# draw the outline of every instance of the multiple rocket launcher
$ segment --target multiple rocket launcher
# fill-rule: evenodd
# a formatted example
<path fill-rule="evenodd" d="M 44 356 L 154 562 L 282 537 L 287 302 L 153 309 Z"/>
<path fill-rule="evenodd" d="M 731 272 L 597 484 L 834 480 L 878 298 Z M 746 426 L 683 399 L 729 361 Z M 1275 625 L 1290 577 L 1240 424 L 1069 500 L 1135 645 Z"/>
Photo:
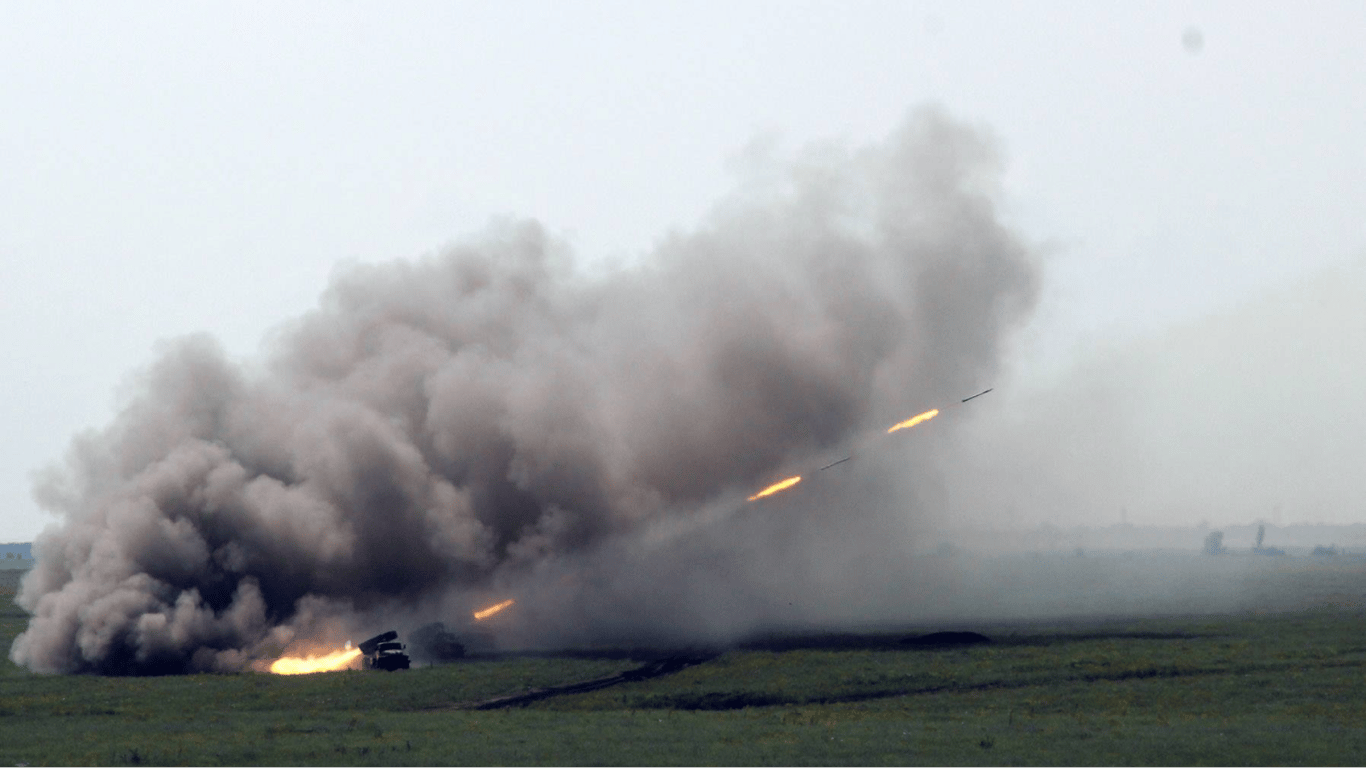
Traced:
<path fill-rule="evenodd" d="M 379 669 L 389 671 L 394 671 L 398 669 L 406 669 L 410 667 L 410 657 L 404 652 L 405 648 L 403 644 L 397 641 L 398 634 L 395 630 L 390 630 L 361 643 L 357 646 L 363 656 L 363 667 L 367 669 Z"/>

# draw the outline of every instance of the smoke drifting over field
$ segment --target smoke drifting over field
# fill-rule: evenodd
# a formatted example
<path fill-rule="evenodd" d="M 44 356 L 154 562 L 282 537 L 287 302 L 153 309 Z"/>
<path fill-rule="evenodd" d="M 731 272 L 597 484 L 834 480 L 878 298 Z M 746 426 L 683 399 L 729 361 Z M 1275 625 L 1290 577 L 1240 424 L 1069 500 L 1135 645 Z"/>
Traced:
<path fill-rule="evenodd" d="M 280 330 L 265 363 L 237 365 L 205 336 L 171 342 L 141 378 L 112 426 L 75 439 L 66 463 L 42 480 L 37 495 L 64 520 L 38 539 L 39 561 L 19 600 L 36 615 L 11 652 L 19 664 L 45 672 L 146 673 L 236 669 L 298 641 L 333 639 L 364 617 L 453 612 L 496 587 L 518 586 L 518 600 L 546 631 L 580 636 L 696 626 L 724 630 L 736 600 L 713 602 L 708 594 L 765 593 L 767 599 L 814 582 L 822 598 L 840 599 L 840 577 L 916 514 L 911 500 L 870 461 L 837 481 L 803 488 L 801 501 L 721 515 L 786 469 L 827 455 L 865 432 L 978 390 L 998 367 L 1005 336 L 1033 306 L 1038 280 L 1031 250 L 1001 221 L 996 205 L 1000 161 L 989 137 L 933 111 L 917 111 L 884 142 L 854 150 L 817 147 L 790 161 L 757 161 L 753 176 L 693 232 L 670 235 L 633 267 L 595 278 L 575 269 L 569 250 L 532 221 L 505 221 L 432 257 L 341 270 L 314 311 Z M 614 597 L 648 609 L 624 624 L 611 608 Z M 592 596 L 581 605 L 545 597 L 568 590 Z"/>
<path fill-rule="evenodd" d="M 956 491 L 948 510 L 965 525 L 1030 528 L 1040 524 L 1096 526 L 1206 521 L 1212 526 L 1313 523 L 1349 524 L 1362 521 L 1366 482 L 1360 470 L 1361 444 L 1366 427 L 1366 313 L 1361 312 L 1361 297 L 1366 294 L 1366 253 L 1296 280 L 1272 285 L 1256 295 L 1140 339 L 1105 339 L 1078 356 L 1077 365 L 1031 388 L 1017 381 L 977 407 L 980 417 L 970 428 L 954 431 L 950 445 L 937 453 L 946 483 Z M 1198 548 L 1200 535 L 1192 533 L 1185 546 Z M 995 483 L 974 483 L 973 477 L 996 477 Z"/>

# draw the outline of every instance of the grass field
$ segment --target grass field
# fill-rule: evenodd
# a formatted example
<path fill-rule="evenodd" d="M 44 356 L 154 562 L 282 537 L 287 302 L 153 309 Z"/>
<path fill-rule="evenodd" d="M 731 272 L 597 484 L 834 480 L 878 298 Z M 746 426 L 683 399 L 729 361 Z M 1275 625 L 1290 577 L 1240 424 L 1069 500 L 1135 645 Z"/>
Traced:
<path fill-rule="evenodd" d="M 1361 764 L 1366 746 L 1366 613 L 1347 599 L 1302 611 L 1198 617 L 974 626 L 994 640 L 993 644 L 926 650 L 902 643 L 907 631 L 782 638 L 734 649 L 678 673 L 581 694 L 547 698 L 523 707 L 478 711 L 471 704 L 524 690 L 610 675 L 641 663 L 615 654 L 474 661 L 391 673 L 348 672 L 298 677 L 255 674 L 133 678 L 35 676 L 6 661 L 0 667 L 0 764 L 1103 764 Z M 1295 576 L 1310 589 L 1321 578 L 1339 598 L 1366 595 L 1366 566 L 1355 560 Z M 0 642 L 7 648 L 27 620 L 8 595 L 0 595 Z"/>

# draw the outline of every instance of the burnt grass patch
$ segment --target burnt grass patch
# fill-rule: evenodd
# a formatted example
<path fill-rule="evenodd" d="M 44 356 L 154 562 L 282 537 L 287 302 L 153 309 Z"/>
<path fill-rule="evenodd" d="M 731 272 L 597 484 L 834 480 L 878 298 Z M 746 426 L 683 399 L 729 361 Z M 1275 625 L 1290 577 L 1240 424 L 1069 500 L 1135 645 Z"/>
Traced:
<path fill-rule="evenodd" d="M 902 644 L 915 648 L 935 648 L 958 647 L 987 644 L 993 642 L 990 638 L 979 633 L 968 631 L 942 631 L 919 636 L 909 637 L 902 640 Z"/>
<path fill-rule="evenodd" d="M 1045 647 L 1066 644 L 1113 640 L 1194 640 L 1213 636 L 1209 633 L 1186 631 L 1141 630 L 1132 628 L 1133 620 L 1122 618 L 1107 619 L 1058 617 L 1051 619 L 1007 624 L 980 628 L 991 634 L 964 629 L 938 630 L 915 628 L 879 630 L 864 632 L 773 632 L 754 635 L 730 646 L 733 650 L 780 652 L 807 650 L 849 651 L 853 650 L 886 651 L 926 650 L 937 651 L 984 645 Z M 1195 622 L 1200 617 L 1174 617 Z"/>
<path fill-rule="evenodd" d="M 945 657 L 951 667 L 962 662 L 966 653 L 997 647 L 1001 652 L 1065 650 L 1072 646 L 1130 644 L 1136 641 L 1161 645 L 1204 637 L 1194 632 L 1144 631 L 1121 626 L 1068 633 L 1051 624 L 1040 634 L 1029 633 L 1025 627 L 1013 626 L 997 639 L 975 631 L 954 630 L 908 635 L 903 631 L 767 634 L 736 643 L 727 651 L 666 652 L 646 649 L 577 651 L 572 655 L 608 658 L 652 659 L 642 666 L 603 678 L 525 692 L 468 705 L 478 709 L 522 707 L 557 698 L 591 694 L 623 684 L 648 682 L 698 666 L 704 673 L 716 659 L 759 654 L 778 657 L 814 653 L 831 659 L 843 654 L 874 654 L 879 660 Z M 833 689 L 737 690 L 734 679 L 722 672 L 719 680 L 692 689 L 660 691 L 651 686 L 620 695 L 619 702 L 629 708 L 702 712 L 790 706 L 823 706 L 937 694 L 1013 690 L 1039 685 L 1046 678 L 1088 683 L 1203 676 L 1224 671 L 1161 663 L 1156 659 L 1140 659 L 1133 662 L 1090 657 L 985 678 L 940 680 L 911 672 L 851 675 Z M 810 661 L 793 659 L 795 664 L 804 665 Z"/>
<path fill-rule="evenodd" d="M 471 708 L 481 710 L 500 709 L 510 707 L 525 706 L 534 702 L 553 697 L 593 692 L 624 683 L 639 682 L 674 673 L 710 660 L 714 655 L 673 655 L 651 661 L 640 667 L 623 671 L 614 675 L 557 686 L 530 690 L 523 693 L 500 697 L 476 703 Z"/>
<path fill-rule="evenodd" d="M 882 699 L 950 694 L 1004 692 L 1038 687 L 1040 682 L 1019 680 L 959 685 L 953 684 L 916 687 L 898 687 L 837 695 L 801 695 L 789 696 L 741 691 L 722 691 L 670 693 L 644 695 L 631 701 L 631 706 L 642 709 L 693 711 L 718 711 L 765 707 L 806 706 L 824 706 L 876 701 Z M 1190 678 L 1218 674 L 1212 671 L 1144 668 L 1118 671 L 1108 674 L 1077 674 L 1067 679 L 1072 682 L 1096 683 L 1167 678 Z"/>

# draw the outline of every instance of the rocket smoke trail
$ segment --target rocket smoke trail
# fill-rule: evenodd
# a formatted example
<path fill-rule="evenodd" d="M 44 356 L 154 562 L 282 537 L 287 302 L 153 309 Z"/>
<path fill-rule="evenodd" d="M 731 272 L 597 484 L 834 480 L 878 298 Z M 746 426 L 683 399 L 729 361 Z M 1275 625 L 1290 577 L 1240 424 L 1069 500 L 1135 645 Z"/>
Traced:
<path fill-rule="evenodd" d="M 129 674 L 241 669 L 264 653 L 307 638 L 330 620 L 439 600 L 564 553 L 585 553 L 648 524 L 756 488 L 792 460 L 809 460 L 916 404 L 961 392 L 995 373 L 1006 333 L 1026 316 L 1038 292 L 1034 254 L 998 217 L 1000 163 L 990 138 L 933 110 L 918 110 L 883 141 L 848 152 L 825 147 L 761 167 L 692 232 L 671 234 L 631 268 L 598 278 L 576 271 L 567 248 L 532 221 L 504 221 L 432 257 L 341 270 L 314 310 L 280 329 L 265 360 L 245 367 L 228 360 L 214 341 L 202 335 L 171 342 L 140 379 L 111 426 L 76 437 L 63 464 L 48 471 L 35 490 L 41 504 L 61 519 L 37 540 L 38 562 L 18 600 L 34 616 L 10 652 L 16 662 L 36 671 Z"/>

